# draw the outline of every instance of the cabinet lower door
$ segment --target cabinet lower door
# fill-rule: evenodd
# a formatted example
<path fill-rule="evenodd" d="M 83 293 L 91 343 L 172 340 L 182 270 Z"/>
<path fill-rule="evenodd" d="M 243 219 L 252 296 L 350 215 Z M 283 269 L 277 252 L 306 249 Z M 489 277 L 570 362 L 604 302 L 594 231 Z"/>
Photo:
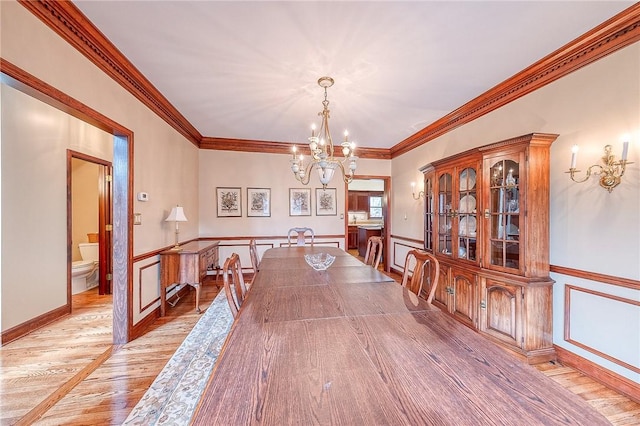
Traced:
<path fill-rule="evenodd" d="M 449 301 L 451 292 L 450 281 L 450 268 L 446 266 L 441 264 L 440 271 L 438 286 L 436 289 L 432 303 L 445 311 L 449 311 Z M 423 297 L 427 297 L 429 289 L 424 290 Z"/>
<path fill-rule="evenodd" d="M 482 296 L 480 320 L 480 330 L 518 348 L 522 348 L 522 319 L 521 315 L 522 297 L 522 288 L 518 286 L 509 285 L 495 281 L 490 279 L 486 279 L 482 289 Z"/>
<path fill-rule="evenodd" d="M 476 311 L 475 307 L 477 298 L 476 294 L 477 286 L 477 275 L 470 272 L 451 268 L 451 284 L 450 307 L 450 311 L 456 318 L 472 327 L 476 327 Z"/>

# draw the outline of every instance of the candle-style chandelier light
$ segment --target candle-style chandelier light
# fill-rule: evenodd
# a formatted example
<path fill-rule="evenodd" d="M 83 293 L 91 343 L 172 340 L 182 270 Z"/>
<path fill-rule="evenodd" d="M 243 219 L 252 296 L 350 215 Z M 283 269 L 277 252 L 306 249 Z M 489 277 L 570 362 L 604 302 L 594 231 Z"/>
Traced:
<path fill-rule="evenodd" d="M 304 185 L 309 183 L 312 169 L 316 167 L 323 188 L 327 187 L 337 168 L 341 171 L 345 183 L 351 182 L 357 165 L 357 158 L 354 154 L 355 143 L 348 140 L 348 132 L 344 131 L 344 140 L 341 144 L 343 158 L 335 158 L 334 149 L 329 127 L 329 118 L 330 112 L 328 108 L 329 102 L 327 98 L 327 88 L 334 84 L 334 79 L 325 76 L 318 79 L 318 85 L 324 89 L 323 110 L 317 114 L 323 118 L 317 134 L 315 124 L 312 125 L 312 132 L 309 138 L 310 160 L 305 166 L 303 155 L 297 152 L 297 147 L 293 146 L 293 158 L 291 162 L 291 169 L 296 179 Z"/>

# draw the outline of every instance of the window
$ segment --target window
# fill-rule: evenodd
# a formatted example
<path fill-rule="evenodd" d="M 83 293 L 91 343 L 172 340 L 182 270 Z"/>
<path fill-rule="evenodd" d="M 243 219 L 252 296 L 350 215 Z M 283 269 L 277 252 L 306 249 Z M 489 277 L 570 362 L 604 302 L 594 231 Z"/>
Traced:
<path fill-rule="evenodd" d="M 370 197 L 369 198 L 369 214 L 370 218 L 382 218 L 382 197 L 380 196 L 372 196 Z"/>

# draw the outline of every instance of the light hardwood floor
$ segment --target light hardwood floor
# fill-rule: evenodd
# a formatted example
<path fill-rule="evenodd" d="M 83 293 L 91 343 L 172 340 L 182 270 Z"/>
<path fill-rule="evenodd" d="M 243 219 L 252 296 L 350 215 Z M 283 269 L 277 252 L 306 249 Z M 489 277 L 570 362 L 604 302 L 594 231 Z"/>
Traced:
<path fill-rule="evenodd" d="M 91 425 L 117 425 L 122 423 L 200 317 L 193 309 L 193 290 L 174 307 L 169 309 L 166 317 L 158 319 L 143 336 L 125 345 L 111 346 L 112 305 L 110 296 L 98 296 L 94 290 L 74 297 L 74 311 L 72 315 L 5 346 L 0 351 L 0 424 Z M 640 425 L 640 405 L 612 391 L 572 369 L 546 362 L 536 367 L 546 375 L 585 399 L 614 425 Z M 203 286 L 201 306 L 207 308 L 219 290 L 211 281 Z"/>
<path fill-rule="evenodd" d="M 72 315 L 4 346 L 0 351 L 0 424 L 99 425 L 120 425 L 126 418 L 200 317 L 194 310 L 194 290 L 190 291 L 174 308 L 168 307 L 167 316 L 160 318 L 138 339 L 121 346 L 112 346 L 112 309 L 111 296 L 100 296 L 93 290 L 74 296 Z M 202 288 L 200 308 L 206 309 L 218 292 L 216 285 L 208 280 Z"/>

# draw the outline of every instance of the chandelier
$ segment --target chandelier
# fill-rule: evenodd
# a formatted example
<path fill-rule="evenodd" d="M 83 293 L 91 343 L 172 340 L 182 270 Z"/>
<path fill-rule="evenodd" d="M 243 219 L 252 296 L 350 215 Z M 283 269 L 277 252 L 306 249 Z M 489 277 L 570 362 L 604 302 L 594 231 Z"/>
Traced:
<path fill-rule="evenodd" d="M 334 80 L 330 77 L 321 77 L 318 81 L 318 85 L 324 89 L 323 111 L 317 114 L 323 118 L 317 136 L 315 123 L 311 126 L 312 131 L 308 144 L 311 155 L 309 162 L 305 165 L 303 155 L 297 153 L 297 147 L 293 145 L 293 158 L 291 162 L 291 169 L 296 179 L 304 185 L 309 183 L 312 169 L 316 167 L 322 187 L 326 188 L 338 168 L 341 173 L 345 183 L 351 183 L 357 164 L 357 158 L 354 154 L 355 143 L 348 140 L 348 132 L 344 131 L 344 140 L 341 144 L 343 158 L 335 158 L 334 153 L 334 147 L 329 128 L 329 113 L 327 95 L 327 88 L 334 84 Z"/>

